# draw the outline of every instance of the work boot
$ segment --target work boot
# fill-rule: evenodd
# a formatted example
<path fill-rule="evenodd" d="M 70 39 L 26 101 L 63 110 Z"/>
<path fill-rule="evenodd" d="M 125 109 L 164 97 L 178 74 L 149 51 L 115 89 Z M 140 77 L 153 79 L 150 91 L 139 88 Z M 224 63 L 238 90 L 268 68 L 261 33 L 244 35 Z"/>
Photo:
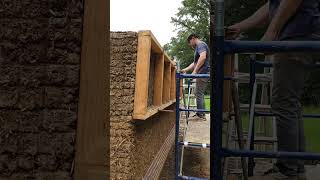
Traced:
<path fill-rule="evenodd" d="M 272 174 L 260 176 L 257 176 L 249 177 L 248 180 L 307 180 L 306 176 L 304 175 L 306 174 L 301 174 L 297 176 L 286 176 L 280 173 L 276 173 Z"/>
<path fill-rule="evenodd" d="M 206 121 L 205 115 L 195 114 L 194 115 L 188 118 L 188 120 L 193 121 Z"/>
<path fill-rule="evenodd" d="M 251 180 L 307 180 L 305 173 L 298 173 L 297 175 L 297 172 L 291 169 L 287 168 L 285 170 L 286 174 L 280 172 L 279 167 L 278 169 L 276 165 L 275 167 L 265 172 L 264 175 L 260 176 L 255 176 L 248 179 Z"/>

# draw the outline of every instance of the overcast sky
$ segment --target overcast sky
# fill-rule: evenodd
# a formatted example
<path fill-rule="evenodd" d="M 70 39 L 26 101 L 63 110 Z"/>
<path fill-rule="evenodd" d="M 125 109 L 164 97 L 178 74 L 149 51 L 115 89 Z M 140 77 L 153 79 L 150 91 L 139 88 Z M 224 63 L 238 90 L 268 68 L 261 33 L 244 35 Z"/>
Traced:
<path fill-rule="evenodd" d="M 176 35 L 174 31 L 175 27 L 170 22 L 172 17 L 177 13 L 178 7 L 182 7 L 181 0 L 110 0 L 110 27 L 111 31 L 132 31 L 147 30 L 151 30 L 154 35 L 159 42 L 162 46 L 167 43 L 170 42 L 170 38 Z"/>

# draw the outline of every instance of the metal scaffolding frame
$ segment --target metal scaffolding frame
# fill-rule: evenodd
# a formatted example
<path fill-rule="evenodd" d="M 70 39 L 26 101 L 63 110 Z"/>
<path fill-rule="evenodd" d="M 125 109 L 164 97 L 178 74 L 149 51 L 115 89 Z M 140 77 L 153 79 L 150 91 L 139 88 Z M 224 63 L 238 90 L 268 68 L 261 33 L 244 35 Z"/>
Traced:
<path fill-rule="evenodd" d="M 210 149 L 210 179 L 222 180 L 223 176 L 222 167 L 222 160 L 226 157 L 248 157 L 252 159 L 257 157 L 262 158 L 287 158 L 309 160 L 320 160 L 320 153 L 294 152 L 264 152 L 254 151 L 254 147 L 250 144 L 250 149 L 246 150 L 232 150 L 222 147 L 223 108 L 222 110 L 223 100 L 223 84 L 225 80 L 233 80 L 233 77 L 224 77 L 224 57 L 226 54 L 245 53 L 287 52 L 299 51 L 308 52 L 320 51 L 320 42 L 314 41 L 270 41 L 266 42 L 256 41 L 241 41 L 225 40 L 224 33 L 224 0 L 215 0 L 214 5 L 215 19 L 214 36 L 212 28 L 210 34 L 210 49 L 212 53 L 210 53 L 211 65 L 210 67 L 211 71 L 210 75 L 201 74 L 201 75 L 180 74 L 180 72 L 176 72 L 176 126 L 175 149 L 175 179 L 200 179 L 202 178 L 188 177 L 179 174 L 180 162 L 179 156 L 181 147 L 185 144 L 179 140 L 180 111 L 194 111 L 209 112 L 205 110 L 196 110 L 180 109 L 180 79 L 187 78 L 209 78 L 213 83 L 211 87 L 210 106 L 210 143 L 205 147 Z M 274 116 L 270 113 L 260 113 L 254 112 L 254 116 Z M 251 68 L 251 81 L 250 83 L 252 87 L 254 80 L 255 71 Z M 303 115 L 307 118 L 319 118 L 320 115 Z M 255 62 L 267 67 L 273 65 L 263 62 Z M 254 137 L 254 133 L 251 133 L 251 143 L 253 143 Z M 249 175 L 252 174 L 252 166 L 249 166 Z M 212 9 L 210 12 L 213 13 Z M 198 146 L 203 146 L 199 144 Z"/>

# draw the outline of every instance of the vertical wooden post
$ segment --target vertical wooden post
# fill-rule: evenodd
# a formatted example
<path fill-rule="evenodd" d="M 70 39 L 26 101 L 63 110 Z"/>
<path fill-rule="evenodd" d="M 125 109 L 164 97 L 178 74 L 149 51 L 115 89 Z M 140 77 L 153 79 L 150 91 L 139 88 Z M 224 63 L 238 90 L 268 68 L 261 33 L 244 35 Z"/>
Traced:
<path fill-rule="evenodd" d="M 176 69 L 173 65 L 171 68 L 171 80 L 170 95 L 170 100 L 174 100 L 176 96 L 175 97 L 176 93 L 176 78 L 175 80 L 176 73 Z"/>
<path fill-rule="evenodd" d="M 150 32 L 144 31 L 138 33 L 138 47 L 137 54 L 136 75 L 135 93 L 134 104 L 134 116 L 143 116 L 146 114 L 147 110 L 148 90 L 149 80 L 149 76 L 151 49 L 151 41 Z"/>
<path fill-rule="evenodd" d="M 176 84 L 176 75 L 177 67 L 175 67 L 173 73 L 173 79 L 174 83 L 173 81 L 174 86 L 173 91 L 173 99 L 171 100 L 176 100 L 176 87 L 177 89 Z"/>
<path fill-rule="evenodd" d="M 163 92 L 163 87 L 164 69 L 164 54 L 162 53 L 157 59 L 155 63 L 155 73 L 154 84 L 153 105 L 158 106 L 159 106 L 162 104 Z"/>
<path fill-rule="evenodd" d="M 182 98 L 183 92 L 184 94 L 183 87 L 184 83 L 183 79 L 180 79 L 180 93 Z"/>
<path fill-rule="evenodd" d="M 226 113 L 230 113 L 232 110 L 232 101 L 230 91 L 231 93 L 231 82 L 229 81 L 225 81 L 224 84 L 223 102 L 223 112 Z M 234 56 L 232 55 L 227 55 L 226 57 L 225 55 L 224 68 L 224 75 L 227 76 L 233 76 L 234 72 L 234 64 L 233 60 Z"/>
<path fill-rule="evenodd" d="M 110 51 L 107 47 L 107 43 L 109 39 L 109 18 L 107 18 L 109 11 L 109 1 L 93 0 L 89 1 L 86 1 L 84 9 L 84 17 L 83 32 L 81 57 L 80 78 L 80 88 L 78 114 L 77 127 L 75 163 L 75 169 L 74 180 L 89 180 L 93 179 L 98 180 L 106 180 L 109 176 L 109 159 L 106 159 L 109 155 L 108 118 L 109 110 L 109 71 L 109 65 L 108 58 L 110 54 Z"/>
<path fill-rule="evenodd" d="M 171 63 L 167 61 L 165 61 L 164 77 L 163 88 L 163 104 L 169 101 L 170 99 L 170 94 L 171 78 Z"/>

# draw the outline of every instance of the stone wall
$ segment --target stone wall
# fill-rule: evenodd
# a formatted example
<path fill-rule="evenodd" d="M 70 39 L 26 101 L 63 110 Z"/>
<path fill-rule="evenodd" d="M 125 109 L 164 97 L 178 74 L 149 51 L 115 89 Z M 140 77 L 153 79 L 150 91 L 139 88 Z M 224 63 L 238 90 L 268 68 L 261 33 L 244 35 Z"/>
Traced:
<path fill-rule="evenodd" d="M 0 112 L 0 179 L 10 179 L 15 180 L 34 179 L 67 180 L 72 179 L 72 170 L 75 151 L 75 139 L 79 90 L 79 76 L 83 11 L 83 5 L 81 0 L 31 0 L 6 0 L 1 1 L 0 22 Z"/>
<path fill-rule="evenodd" d="M 138 38 L 138 33 L 134 32 L 111 32 L 111 58 L 110 75 L 111 79 L 110 100 L 111 128 L 110 132 L 111 138 L 111 154 L 110 158 L 111 172 L 111 179 L 141 179 L 147 170 L 153 159 L 173 126 L 175 120 L 173 113 L 159 113 L 149 119 L 142 121 L 133 121 L 132 117 L 133 111 L 136 67 Z M 166 167 L 163 171 L 168 172 L 173 171 L 172 166 L 167 164 Z M 168 176 L 167 173 L 162 173 Z"/>

